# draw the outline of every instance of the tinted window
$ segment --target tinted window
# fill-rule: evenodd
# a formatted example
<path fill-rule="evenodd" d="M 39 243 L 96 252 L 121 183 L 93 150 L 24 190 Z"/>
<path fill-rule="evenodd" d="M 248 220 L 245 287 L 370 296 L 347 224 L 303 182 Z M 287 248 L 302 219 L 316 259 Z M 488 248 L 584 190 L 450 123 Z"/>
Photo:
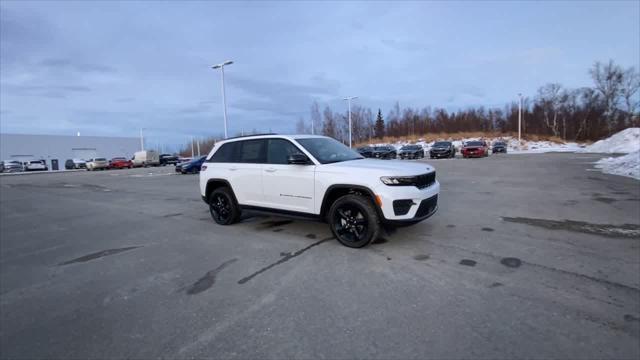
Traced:
<path fill-rule="evenodd" d="M 432 146 L 436 147 L 434 146 L 443 147 L 447 147 L 451 145 L 451 143 L 449 142 L 437 142 Z"/>
<path fill-rule="evenodd" d="M 351 160 L 364 159 L 361 155 L 336 140 L 329 138 L 317 137 L 319 138 L 306 138 L 296 139 L 296 141 L 315 157 L 320 163 L 325 164 Z"/>
<path fill-rule="evenodd" d="M 221 146 L 213 155 L 209 161 L 212 162 L 222 163 L 227 162 L 237 162 L 238 150 L 239 146 L 239 142 L 229 142 L 231 143 L 226 143 Z"/>
<path fill-rule="evenodd" d="M 478 141 L 470 141 L 466 143 L 466 146 L 483 146 L 484 144 L 484 142 Z"/>
<path fill-rule="evenodd" d="M 268 144 L 267 163 L 272 164 L 288 164 L 288 156 L 295 154 L 302 154 L 302 152 L 294 145 L 290 142 L 286 140 L 282 139 L 269 139 Z"/>
<path fill-rule="evenodd" d="M 265 161 L 266 140 L 247 140 L 239 142 L 241 146 L 239 162 L 246 163 L 264 163 Z"/>

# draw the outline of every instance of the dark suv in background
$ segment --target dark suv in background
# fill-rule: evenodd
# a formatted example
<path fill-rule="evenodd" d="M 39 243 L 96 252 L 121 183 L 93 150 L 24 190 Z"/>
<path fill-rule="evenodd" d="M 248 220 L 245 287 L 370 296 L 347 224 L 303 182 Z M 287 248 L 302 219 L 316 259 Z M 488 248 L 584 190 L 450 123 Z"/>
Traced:
<path fill-rule="evenodd" d="M 433 146 L 431 147 L 430 152 L 430 158 L 454 158 L 456 151 L 455 147 L 452 142 L 446 141 L 441 141 L 439 142 L 435 142 Z"/>
<path fill-rule="evenodd" d="M 179 159 L 177 156 L 169 154 L 161 154 L 159 157 L 160 164 L 161 166 L 172 165 L 176 165 L 179 163 Z"/>
<path fill-rule="evenodd" d="M 398 152 L 398 156 L 402 159 L 411 159 L 424 158 L 425 154 L 424 149 L 419 145 L 406 145 L 401 147 L 401 148 Z"/>

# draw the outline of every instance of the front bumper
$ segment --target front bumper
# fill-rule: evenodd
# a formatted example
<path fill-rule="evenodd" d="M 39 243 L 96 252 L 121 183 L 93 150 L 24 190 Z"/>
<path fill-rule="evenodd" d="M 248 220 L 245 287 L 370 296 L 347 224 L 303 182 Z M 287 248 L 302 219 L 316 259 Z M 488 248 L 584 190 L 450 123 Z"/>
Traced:
<path fill-rule="evenodd" d="M 450 157 L 452 153 L 451 149 L 446 151 L 438 152 L 431 151 L 430 153 L 430 157 L 435 158 Z"/>
<path fill-rule="evenodd" d="M 375 194 L 379 196 L 382 203 L 380 208 L 384 223 L 399 224 L 412 224 L 426 219 L 434 214 L 437 210 L 437 198 L 440 188 L 440 183 L 436 180 L 432 185 L 423 189 L 419 189 L 414 186 L 389 186 L 382 184 L 374 189 Z M 396 200 L 411 200 L 412 204 L 407 212 L 402 215 L 395 215 L 393 202 Z M 423 205 L 424 200 L 429 200 L 433 203 L 429 211 L 429 204 Z M 428 206 L 426 211 L 425 206 Z"/>

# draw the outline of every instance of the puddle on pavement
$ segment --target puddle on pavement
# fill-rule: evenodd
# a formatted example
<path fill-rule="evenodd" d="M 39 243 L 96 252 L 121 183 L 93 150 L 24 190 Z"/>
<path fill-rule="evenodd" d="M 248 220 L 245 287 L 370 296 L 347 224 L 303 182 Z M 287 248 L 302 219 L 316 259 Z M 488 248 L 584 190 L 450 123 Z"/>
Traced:
<path fill-rule="evenodd" d="M 239 259 L 235 258 L 225 262 L 216 268 L 206 273 L 203 277 L 198 280 L 193 284 L 186 289 L 186 293 L 189 295 L 194 295 L 202 292 L 212 287 L 215 283 L 217 274 L 221 271 L 226 267 L 238 260 Z"/>
<path fill-rule="evenodd" d="M 476 261 L 468 259 L 464 259 L 460 261 L 459 264 L 466 266 L 474 267 L 477 263 Z"/>
<path fill-rule="evenodd" d="M 492 232 L 495 230 L 492 228 L 488 227 L 484 227 L 480 230 L 487 232 Z"/>
<path fill-rule="evenodd" d="M 501 259 L 500 263 L 505 266 L 512 268 L 517 268 L 521 266 L 522 262 L 521 259 L 508 257 L 506 258 Z"/>
<path fill-rule="evenodd" d="M 413 257 L 414 260 L 423 261 L 430 259 L 430 255 L 426 254 L 418 254 Z"/>
<path fill-rule="evenodd" d="M 261 223 L 261 224 L 263 227 L 264 228 L 272 228 L 281 226 L 293 223 L 293 220 L 275 220 L 271 221 L 266 221 Z"/>
<path fill-rule="evenodd" d="M 562 230 L 618 238 L 632 238 L 636 239 L 640 238 L 640 226 L 633 224 L 623 224 L 619 225 L 603 224 L 594 224 L 580 221 L 564 220 L 563 221 L 531 218 L 517 217 L 502 217 L 504 221 L 535 226 L 552 230 Z"/>

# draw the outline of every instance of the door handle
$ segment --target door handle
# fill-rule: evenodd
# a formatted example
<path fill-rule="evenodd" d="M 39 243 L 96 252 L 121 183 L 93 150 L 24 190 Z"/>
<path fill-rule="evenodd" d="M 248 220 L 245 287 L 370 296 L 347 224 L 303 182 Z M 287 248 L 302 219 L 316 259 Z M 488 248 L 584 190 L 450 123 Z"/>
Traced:
<path fill-rule="evenodd" d="M 268 168 L 264 170 L 267 172 L 274 172 L 278 170 L 274 168 L 273 168 Z"/>

